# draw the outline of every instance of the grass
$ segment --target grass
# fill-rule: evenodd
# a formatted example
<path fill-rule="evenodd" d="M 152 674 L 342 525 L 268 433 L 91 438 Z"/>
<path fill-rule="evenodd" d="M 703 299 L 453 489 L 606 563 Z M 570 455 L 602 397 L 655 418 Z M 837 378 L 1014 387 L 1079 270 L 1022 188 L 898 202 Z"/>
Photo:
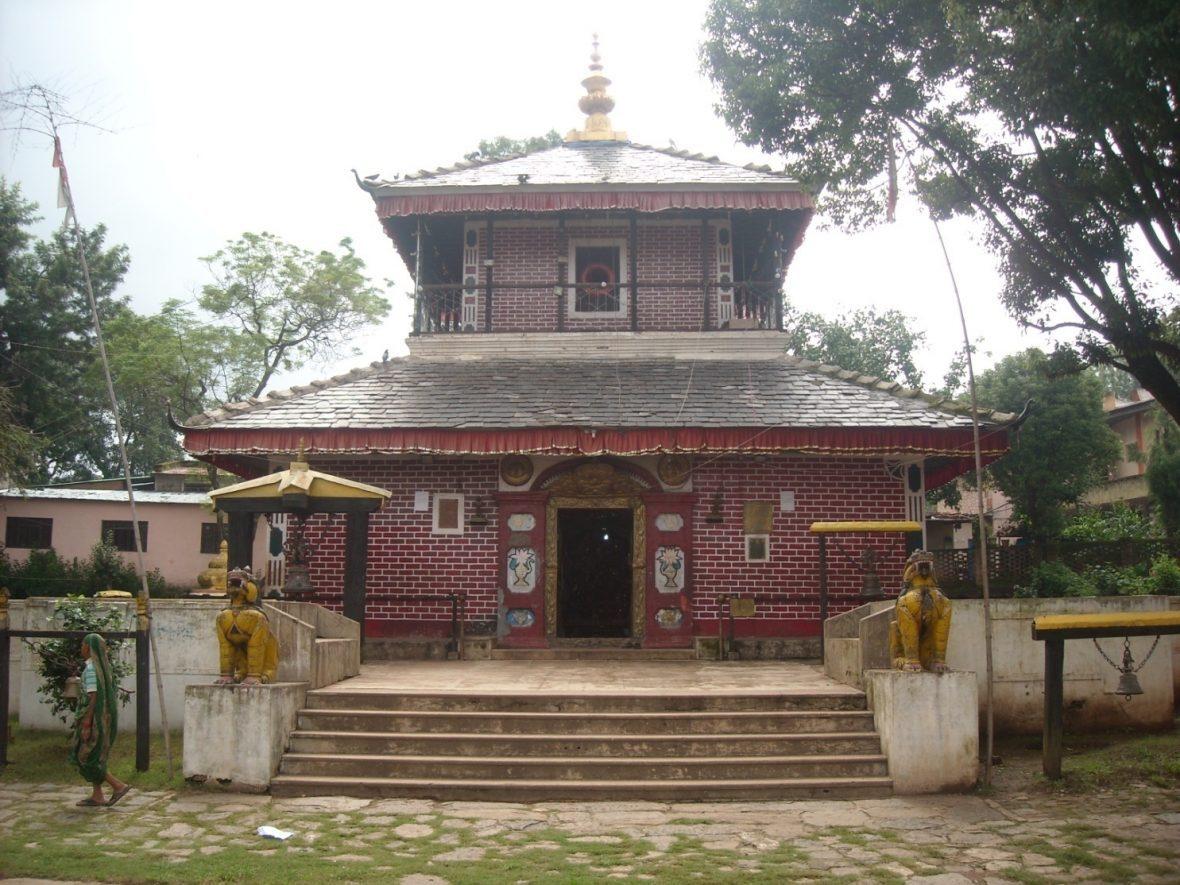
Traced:
<path fill-rule="evenodd" d="M 0 771 L 0 784 L 16 782 L 78 785 L 81 791 L 85 785 L 77 771 L 68 761 L 68 733 L 22 728 L 10 719 L 9 729 L 8 758 L 9 764 Z M 182 776 L 182 736 L 175 732 L 171 739 L 174 770 L 172 780 L 168 778 L 167 763 L 162 734 L 152 734 L 149 751 L 150 769 L 144 773 L 135 770 L 136 743 L 134 732 L 119 734 L 111 749 L 108 770 L 118 778 L 142 789 L 181 789 L 186 786 Z"/>
<path fill-rule="evenodd" d="M 1063 777 L 1057 789 L 1069 792 L 1087 792 L 1092 790 L 1145 782 L 1164 789 L 1180 788 L 1180 731 L 1170 733 L 1130 737 L 1122 736 L 1112 742 L 1102 741 L 1102 735 L 1096 738 L 1106 745 L 1091 746 L 1067 756 L 1063 763 Z"/>

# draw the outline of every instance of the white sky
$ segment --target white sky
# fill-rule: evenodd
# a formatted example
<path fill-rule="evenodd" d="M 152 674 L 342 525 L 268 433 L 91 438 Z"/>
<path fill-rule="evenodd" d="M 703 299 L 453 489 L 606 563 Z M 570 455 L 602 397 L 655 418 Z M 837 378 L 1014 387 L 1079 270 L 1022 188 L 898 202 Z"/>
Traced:
<path fill-rule="evenodd" d="M 560 2 L 259 2 L 146 3 L 70 0 L 0 0 L 0 56 L 4 89 L 16 80 L 42 83 L 70 96 L 77 114 L 114 131 L 70 130 L 63 140 L 81 222 L 107 224 L 111 242 L 128 244 L 133 264 L 122 291 L 145 313 L 170 297 L 192 298 L 209 276 L 199 259 L 245 231 L 267 230 L 307 249 L 327 248 L 350 236 L 375 281 L 391 279 L 394 309 L 384 325 L 356 342 L 362 353 L 278 379 L 274 387 L 328 375 L 403 349 L 409 326 L 408 276 L 375 218 L 370 198 L 355 186 L 349 169 L 390 174 L 449 164 L 492 135 L 520 137 L 579 126 L 583 118 L 577 107 L 593 30 L 601 34 L 603 60 L 616 104 L 611 120 L 635 141 L 698 151 L 734 162 L 782 162 L 739 146 L 713 110 L 714 94 L 698 65 L 706 0 L 655 2 L 600 0 L 589 9 Z M 911 199 L 900 206 L 898 223 L 867 234 L 846 236 L 816 218 L 787 276 L 787 294 L 798 307 L 831 315 L 850 307 L 898 308 L 916 317 L 929 339 L 919 361 L 928 388 L 938 385 L 961 336 L 945 266 L 931 225 Z M 1000 282 L 991 259 L 965 223 L 943 226 L 967 307 L 972 337 L 986 339 L 981 364 L 1044 341 L 1021 331 L 997 302 Z M 21 183 L 25 195 L 41 205 L 43 234 L 60 221 L 49 144 L 34 136 L 0 144 L 0 174 Z"/>

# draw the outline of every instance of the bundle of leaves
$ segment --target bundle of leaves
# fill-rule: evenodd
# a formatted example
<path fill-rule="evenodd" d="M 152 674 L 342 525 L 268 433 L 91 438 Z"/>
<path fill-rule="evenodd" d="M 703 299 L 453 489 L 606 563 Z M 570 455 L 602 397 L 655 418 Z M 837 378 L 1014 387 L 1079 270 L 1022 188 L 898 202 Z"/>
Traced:
<path fill-rule="evenodd" d="M 0 550 L 0 586 L 7 587 L 14 598 L 46 596 L 92 596 L 99 591 L 113 589 L 139 593 L 140 583 L 134 565 L 123 558 L 113 546 L 100 542 L 94 546 L 86 559 L 64 560 L 52 549 L 31 551 L 24 562 L 14 561 Z M 158 569 L 148 571 L 149 592 L 156 598 L 170 595 L 169 586 Z"/>
<path fill-rule="evenodd" d="M 1167 555 L 1162 555 L 1153 562 L 1149 574 L 1150 593 L 1161 595 L 1180 596 L 1180 565 L 1175 558 Z"/>
<path fill-rule="evenodd" d="M 1072 517 L 1061 533 L 1062 540 L 1081 542 L 1110 542 L 1128 540 L 1142 540 L 1157 537 L 1158 533 L 1150 520 L 1122 503 L 1111 508 L 1085 510 Z"/>
<path fill-rule="evenodd" d="M 38 690 L 51 704 L 52 714 L 67 724 L 73 711 L 73 702 L 63 696 L 67 677 L 80 675 L 84 664 L 81 654 L 81 642 L 77 639 L 60 639 L 33 641 L 25 639 L 36 656 L 36 668 L 41 680 Z M 89 632 L 117 631 L 126 629 L 121 612 L 107 605 L 74 594 L 59 601 L 54 608 L 53 629 Z M 111 667 L 119 687 L 120 702 L 125 705 L 130 698 L 130 693 L 121 687 L 122 680 L 132 674 L 134 666 L 119 653 L 125 641 L 119 640 L 107 640 Z"/>
<path fill-rule="evenodd" d="M 1095 596 L 1095 588 L 1082 576 L 1078 574 L 1059 561 L 1047 561 L 1039 564 L 1031 571 L 1026 582 L 1016 585 L 1013 596 L 1019 598 L 1050 598 Z"/>

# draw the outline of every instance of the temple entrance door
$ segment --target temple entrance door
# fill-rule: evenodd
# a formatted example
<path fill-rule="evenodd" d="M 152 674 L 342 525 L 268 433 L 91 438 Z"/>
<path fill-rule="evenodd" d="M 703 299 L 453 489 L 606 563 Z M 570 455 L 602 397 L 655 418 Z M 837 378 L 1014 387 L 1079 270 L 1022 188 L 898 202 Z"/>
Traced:
<path fill-rule="evenodd" d="M 562 509 L 557 510 L 558 548 L 557 635 L 561 638 L 626 638 L 632 634 L 632 540 L 634 517 L 632 509 Z"/>

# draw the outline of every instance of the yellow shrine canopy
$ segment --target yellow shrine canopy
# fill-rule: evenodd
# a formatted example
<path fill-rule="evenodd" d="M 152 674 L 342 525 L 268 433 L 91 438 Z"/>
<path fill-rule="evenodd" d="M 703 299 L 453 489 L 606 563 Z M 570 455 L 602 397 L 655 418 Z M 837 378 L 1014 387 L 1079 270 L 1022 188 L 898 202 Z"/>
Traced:
<path fill-rule="evenodd" d="M 286 470 L 218 489 L 209 493 L 215 508 L 224 512 L 307 512 L 367 513 L 378 510 L 393 495 L 388 490 L 310 469 L 310 464 L 296 459 Z"/>

